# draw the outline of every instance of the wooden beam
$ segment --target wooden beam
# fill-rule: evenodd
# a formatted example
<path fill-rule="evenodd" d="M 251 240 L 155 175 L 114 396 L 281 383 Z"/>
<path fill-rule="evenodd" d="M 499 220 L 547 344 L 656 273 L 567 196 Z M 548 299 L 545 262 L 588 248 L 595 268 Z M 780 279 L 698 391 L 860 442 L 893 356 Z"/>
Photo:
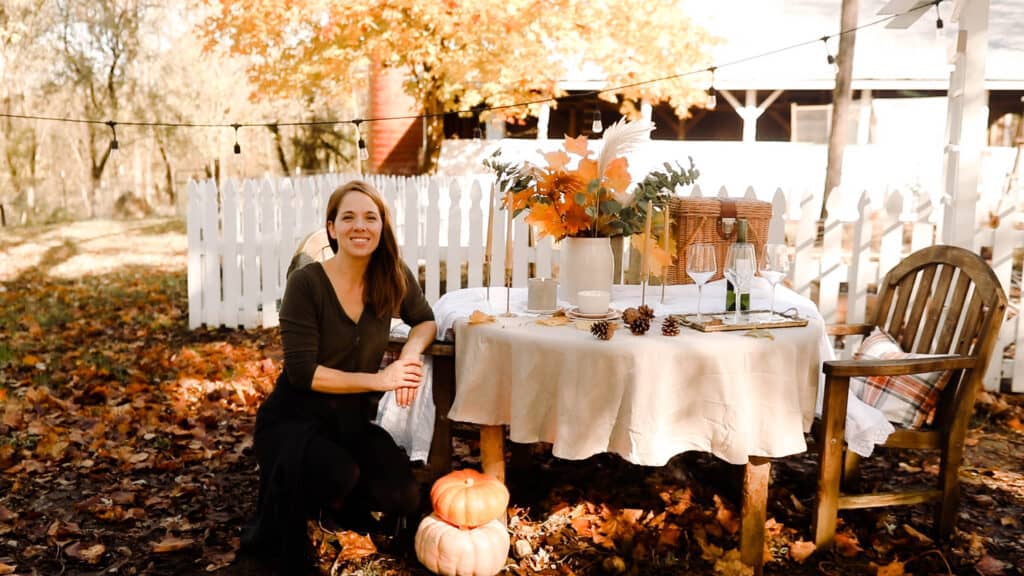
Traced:
<path fill-rule="evenodd" d="M 480 426 L 480 440 L 481 462 L 484 473 L 489 474 L 503 482 L 505 481 L 504 440 L 504 427 L 500 425 L 495 426 Z"/>
<path fill-rule="evenodd" d="M 841 495 L 838 500 L 838 509 L 854 509 L 878 507 L 897 505 L 910 505 L 936 501 L 942 498 L 942 492 L 936 489 L 907 492 L 879 493 L 870 494 Z"/>
<path fill-rule="evenodd" d="M 743 483 L 741 522 L 741 540 L 740 544 L 741 558 L 744 563 L 754 568 L 756 574 L 761 574 L 764 559 L 766 510 L 767 504 L 768 487 L 770 480 L 771 461 L 766 458 L 751 456 L 745 467 Z"/>

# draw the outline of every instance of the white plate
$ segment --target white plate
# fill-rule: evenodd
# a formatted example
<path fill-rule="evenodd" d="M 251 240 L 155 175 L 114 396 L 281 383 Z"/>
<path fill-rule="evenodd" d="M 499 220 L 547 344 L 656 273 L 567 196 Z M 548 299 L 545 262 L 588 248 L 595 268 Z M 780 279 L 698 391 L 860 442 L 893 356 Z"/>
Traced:
<path fill-rule="evenodd" d="M 544 315 L 548 315 L 553 314 L 559 310 L 559 308 L 549 309 L 531 309 L 527 308 L 525 311 L 530 314 Z"/>
<path fill-rule="evenodd" d="M 572 307 L 566 311 L 566 316 L 572 319 L 599 320 L 613 320 L 620 317 L 620 312 L 614 309 L 610 309 L 606 312 L 602 314 L 587 314 L 580 312 L 577 307 Z"/>

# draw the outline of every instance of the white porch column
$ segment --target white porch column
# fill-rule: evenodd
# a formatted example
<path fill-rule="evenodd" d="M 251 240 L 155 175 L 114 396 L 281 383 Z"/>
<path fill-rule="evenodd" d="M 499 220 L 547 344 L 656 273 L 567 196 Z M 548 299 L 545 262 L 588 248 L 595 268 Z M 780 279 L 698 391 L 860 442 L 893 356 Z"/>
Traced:
<path fill-rule="evenodd" d="M 945 197 L 948 203 L 944 212 L 942 242 L 974 250 L 980 164 L 987 133 L 987 92 L 984 86 L 988 36 L 987 31 L 989 0 L 958 0 L 954 8 L 954 20 L 959 22 L 954 71 L 950 74 L 950 85 L 948 95 L 948 125 L 944 167 Z"/>
<path fill-rule="evenodd" d="M 550 112 L 550 106 L 547 104 L 541 104 L 538 115 L 537 136 L 537 140 L 548 140 L 548 128 Z"/>
<path fill-rule="evenodd" d="M 772 103 L 782 94 L 782 90 L 774 90 L 759 106 L 757 103 L 757 97 L 756 90 L 747 89 L 745 93 L 745 104 L 741 105 L 734 95 L 729 90 L 720 90 L 718 91 L 741 117 L 743 121 L 743 142 L 756 142 L 756 132 L 757 120 Z"/>

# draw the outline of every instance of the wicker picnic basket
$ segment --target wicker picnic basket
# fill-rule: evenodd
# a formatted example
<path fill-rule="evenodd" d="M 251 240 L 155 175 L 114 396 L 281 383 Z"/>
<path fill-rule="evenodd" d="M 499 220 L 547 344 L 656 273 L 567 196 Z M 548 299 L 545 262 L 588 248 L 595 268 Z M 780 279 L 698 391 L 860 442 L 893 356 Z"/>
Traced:
<path fill-rule="evenodd" d="M 772 205 L 768 202 L 742 199 L 694 198 L 677 197 L 671 200 L 670 214 L 677 228 L 677 264 L 668 270 L 668 282 L 674 284 L 689 284 L 693 282 L 686 273 L 686 254 L 688 246 L 695 243 L 715 243 L 718 269 L 712 280 L 724 278 L 724 264 L 729 245 L 735 242 L 735 225 L 730 231 L 728 225 L 723 226 L 723 219 L 746 219 L 748 223 L 748 241 L 754 244 L 758 260 L 762 259 L 772 213 Z"/>

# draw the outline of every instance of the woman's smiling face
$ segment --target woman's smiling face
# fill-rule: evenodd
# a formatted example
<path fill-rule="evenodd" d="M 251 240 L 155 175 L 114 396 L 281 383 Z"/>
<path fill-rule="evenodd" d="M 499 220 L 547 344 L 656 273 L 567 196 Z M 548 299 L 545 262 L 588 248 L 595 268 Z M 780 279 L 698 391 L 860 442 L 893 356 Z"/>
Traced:
<path fill-rule="evenodd" d="M 329 231 L 338 243 L 338 251 L 356 258 L 369 258 L 379 245 L 382 228 L 382 222 L 381 215 L 375 202 L 367 195 L 357 191 L 352 191 L 343 197 L 338 208 L 337 215 Z"/>

